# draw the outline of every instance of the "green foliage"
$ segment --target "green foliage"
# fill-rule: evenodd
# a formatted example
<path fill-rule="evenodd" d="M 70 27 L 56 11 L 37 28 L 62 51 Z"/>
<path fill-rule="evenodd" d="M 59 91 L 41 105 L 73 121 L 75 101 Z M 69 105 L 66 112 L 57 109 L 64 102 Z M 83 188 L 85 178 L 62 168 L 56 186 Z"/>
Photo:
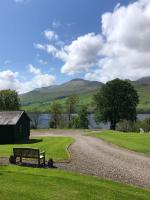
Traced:
<path fill-rule="evenodd" d="M 50 128 L 61 128 L 62 123 L 63 119 L 63 109 L 61 104 L 57 102 L 53 102 L 51 105 L 50 111 L 51 115 L 51 119 L 49 124 L 50 126 Z"/>
<path fill-rule="evenodd" d="M 63 91 L 57 93 L 57 98 L 54 94 L 53 96 L 53 92 L 49 91 L 48 94 L 49 95 L 41 93 L 37 96 L 33 92 L 29 99 L 27 94 L 26 98 L 22 98 L 22 95 L 21 98 L 22 108 L 20 108 L 29 112 L 33 111 L 42 112 L 47 112 L 48 109 L 49 111 L 49 106 L 53 101 L 57 101 L 62 104 L 62 105 L 65 109 L 65 102 L 68 96 L 72 94 L 69 93 L 66 93 Z M 132 83 L 134 87 L 137 91 L 139 96 L 139 103 L 137 107 L 137 112 L 150 112 L 150 84 L 140 84 Z M 94 95 L 98 92 L 97 91 L 101 86 L 99 85 L 95 86 L 95 88 L 90 87 L 90 83 L 88 89 L 84 87 L 81 88 L 79 85 L 78 89 L 80 93 L 78 94 L 77 92 L 75 93 L 79 95 L 80 99 L 79 102 L 77 106 L 77 110 L 80 105 L 84 105 L 88 106 L 88 112 L 92 112 L 94 111 L 93 96 Z M 73 87 L 72 89 L 72 93 L 73 93 Z M 60 98 L 63 96 L 64 96 L 64 98 Z"/>
<path fill-rule="evenodd" d="M 80 119 L 78 115 L 74 115 L 76 116 L 71 116 L 71 118 L 69 124 L 70 129 L 71 128 L 76 128 L 74 129 L 79 128 L 80 128 Z"/>
<path fill-rule="evenodd" d="M 80 128 L 87 129 L 88 127 L 88 117 L 87 106 L 81 106 L 79 112 L 78 111 L 79 119 L 79 126 Z"/>
<path fill-rule="evenodd" d="M 109 180 L 105 180 L 94 177 L 82 175 L 77 174 L 56 169 L 51 170 L 47 169 L 31 168 L 27 167 L 11 166 L 0 166 L 0 192 L 2 200 L 13 200 L 11 199 L 20 200 L 52 200 L 50 199 L 57 200 L 117 200 L 150 200 L 150 192 L 147 190 L 115 182 Z"/>
<path fill-rule="evenodd" d="M 31 119 L 30 128 L 33 129 L 37 129 L 39 124 L 40 113 L 36 112 L 31 112 L 33 113 L 29 113 L 30 119 Z"/>
<path fill-rule="evenodd" d="M 103 139 L 114 144 L 128 149 L 131 150 L 138 152 L 144 153 L 148 155 L 150 155 L 150 134 L 146 134 L 146 133 L 143 134 L 139 133 L 135 133 L 131 132 L 127 133 L 116 131 L 112 131 L 108 130 L 100 133 L 92 133 L 92 132 L 87 135 L 93 136 L 98 138 Z"/>
<path fill-rule="evenodd" d="M 19 110 L 20 106 L 20 102 L 17 92 L 13 90 L 1 90 L 0 93 L 0 109 L 1 111 L 6 110 L 4 111 L 8 110 L 12 110 L 11 111 L 15 110 Z"/>
<path fill-rule="evenodd" d="M 66 99 L 66 110 L 68 115 L 69 123 L 69 128 L 71 128 L 70 125 L 71 116 L 76 110 L 76 106 L 79 101 L 79 97 L 76 95 L 72 95 Z"/>
<path fill-rule="evenodd" d="M 140 126 L 140 121 L 134 121 L 122 120 L 117 124 L 116 129 L 117 131 L 130 132 L 139 132 Z"/>
<path fill-rule="evenodd" d="M 128 81 L 124 81 L 119 79 L 114 79 L 114 80 L 107 82 L 94 97 L 95 105 L 96 103 L 95 115 L 96 121 L 99 122 L 103 121 L 104 122 L 110 122 L 110 126 L 111 130 L 116 128 L 116 123 L 117 123 L 121 120 L 125 119 L 133 121 L 136 120 L 136 107 L 139 101 L 137 92 L 134 88 Z"/>
<path fill-rule="evenodd" d="M 140 124 L 140 127 L 143 128 L 144 131 L 146 132 L 150 132 L 150 117 L 145 118 Z"/>
<path fill-rule="evenodd" d="M 72 138 L 68 137 L 37 137 L 35 138 L 31 138 L 29 142 L 29 144 L 16 144 L 0 145 L 0 156 L 10 156 L 13 152 L 12 153 L 13 148 L 18 147 L 25 147 L 38 148 L 42 151 L 45 151 L 46 155 L 46 159 L 52 158 L 56 161 L 64 160 L 68 159 L 68 154 L 67 150 L 66 150 L 69 145 L 70 144 L 74 142 L 74 141 Z"/>

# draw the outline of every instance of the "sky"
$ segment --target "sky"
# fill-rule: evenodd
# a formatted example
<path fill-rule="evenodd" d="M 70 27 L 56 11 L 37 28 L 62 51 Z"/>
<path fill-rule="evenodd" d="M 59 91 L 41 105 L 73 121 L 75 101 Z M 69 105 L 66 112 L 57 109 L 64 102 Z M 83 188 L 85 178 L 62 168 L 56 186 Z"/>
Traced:
<path fill-rule="evenodd" d="M 61 84 L 75 78 L 81 78 L 92 81 L 106 82 L 115 78 L 135 80 L 142 77 L 150 76 L 150 0 L 144 0 L 131 1 L 127 0 L 52 0 L 0 0 L 0 89 L 12 89 L 16 90 L 20 93 L 28 92 L 37 88 L 51 86 L 49 85 Z"/>

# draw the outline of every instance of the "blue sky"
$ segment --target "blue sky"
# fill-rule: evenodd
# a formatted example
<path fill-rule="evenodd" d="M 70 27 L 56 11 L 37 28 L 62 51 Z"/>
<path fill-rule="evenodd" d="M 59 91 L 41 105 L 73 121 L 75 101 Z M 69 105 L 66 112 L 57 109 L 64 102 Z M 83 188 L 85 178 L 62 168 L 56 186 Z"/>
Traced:
<path fill-rule="evenodd" d="M 120 52 L 127 47 L 133 51 L 133 47 L 129 47 L 127 38 L 130 42 L 133 36 L 132 30 L 125 38 L 130 26 L 124 29 L 128 23 L 132 22 L 131 26 L 143 26 L 147 32 L 149 19 L 148 15 L 147 23 L 145 28 L 144 23 L 146 14 L 143 5 L 148 8 L 149 4 L 147 0 L 132 1 L 124 0 L 113 0 L 63 0 L 1 0 L 0 5 L 0 86 L 1 89 L 10 88 L 15 89 L 20 92 L 26 92 L 37 87 L 47 86 L 53 84 L 59 84 L 77 77 L 105 82 L 117 77 L 135 79 L 149 74 L 149 68 L 144 69 L 144 73 L 141 74 L 139 70 L 143 64 L 133 69 L 131 65 L 136 65 L 134 58 L 137 54 L 127 60 L 127 55 L 123 50 L 124 58 L 121 60 Z M 143 18 L 135 19 L 130 12 L 130 9 L 137 12 L 136 8 L 140 6 L 140 13 Z M 138 38 L 138 31 L 141 32 L 139 27 L 134 34 L 135 36 L 137 32 L 137 39 L 141 38 L 141 46 L 144 46 L 147 41 L 143 40 L 140 33 Z M 137 46 L 137 40 L 132 45 L 141 52 L 140 46 Z M 123 64 L 124 60 L 128 65 L 126 71 Z M 115 50 L 109 54 L 108 48 Z M 125 45 L 118 48 L 117 43 Z M 123 15 L 128 16 L 125 22 Z M 131 69 L 131 76 L 128 75 L 129 69 Z M 117 64 L 122 68 L 116 69 Z M 121 28 L 121 19 L 124 26 Z M 106 70 L 107 67 L 111 75 Z M 118 33 L 123 35 L 116 36 Z M 140 73 L 138 77 L 136 73 Z M 145 59 L 148 59 L 149 54 Z M 117 49 L 119 53 L 116 53 Z"/>

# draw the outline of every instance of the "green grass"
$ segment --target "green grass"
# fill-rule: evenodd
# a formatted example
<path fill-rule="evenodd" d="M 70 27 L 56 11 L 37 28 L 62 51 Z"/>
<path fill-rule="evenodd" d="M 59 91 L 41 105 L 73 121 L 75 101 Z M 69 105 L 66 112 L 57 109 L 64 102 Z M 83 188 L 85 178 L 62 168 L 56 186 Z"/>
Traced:
<path fill-rule="evenodd" d="M 38 148 L 43 151 L 45 151 L 46 155 L 46 159 L 52 158 L 56 161 L 61 160 L 65 160 L 68 158 L 68 154 L 67 149 L 68 145 L 74 142 L 74 141 L 72 138 L 68 137 L 36 137 L 38 138 L 33 138 L 31 139 L 29 144 L 14 144 L 0 145 L 0 156 L 10 156 L 12 153 L 12 149 L 15 147 L 27 147 Z"/>
<path fill-rule="evenodd" d="M 0 199 L 5 200 L 49 200 L 53 199 L 54 200 L 150 200 L 150 191 L 130 186 L 117 183 L 111 181 L 103 180 L 93 177 L 80 175 L 66 172 L 55 169 L 51 170 L 47 169 L 30 168 L 11 166 L 0 166 Z"/>
<path fill-rule="evenodd" d="M 126 148 L 133 151 L 144 153 L 150 155 L 150 134 L 131 133 L 127 133 L 121 132 L 113 131 L 107 130 L 109 131 L 104 131 L 100 133 L 91 133 L 93 132 L 88 133 L 88 135 L 93 136 L 98 138 L 103 139 L 114 144 L 118 145 L 118 146 Z"/>

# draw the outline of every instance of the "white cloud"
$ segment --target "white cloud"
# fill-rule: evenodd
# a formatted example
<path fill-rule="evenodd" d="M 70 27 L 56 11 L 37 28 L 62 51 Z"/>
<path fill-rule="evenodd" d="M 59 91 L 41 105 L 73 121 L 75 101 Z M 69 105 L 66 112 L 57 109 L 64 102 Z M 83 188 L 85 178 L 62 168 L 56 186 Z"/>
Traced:
<path fill-rule="evenodd" d="M 40 73 L 42 74 L 38 74 L 33 77 L 32 80 L 22 83 L 21 82 L 21 87 L 19 92 L 22 93 L 28 92 L 37 88 L 46 87 L 54 84 L 55 80 L 56 80 L 55 76 L 47 74 L 44 74 Z"/>
<path fill-rule="evenodd" d="M 49 40 L 49 41 L 54 40 L 58 40 L 58 36 L 54 31 L 50 30 L 45 30 L 44 33 L 45 38 Z"/>
<path fill-rule="evenodd" d="M 98 63 L 98 61 L 99 53 L 102 47 L 103 43 L 102 38 L 99 34 L 97 35 L 93 33 L 90 33 L 83 36 L 79 37 L 75 40 L 69 45 L 66 45 L 61 48 L 61 49 L 56 48 L 55 46 L 50 44 L 44 45 L 40 44 L 36 44 L 35 47 L 39 49 L 44 50 L 48 53 L 63 61 L 65 63 L 62 67 L 61 71 L 62 73 L 71 74 L 78 73 L 82 71 L 88 71 L 89 68 L 92 67 Z"/>
<path fill-rule="evenodd" d="M 18 72 L 12 72 L 11 70 L 8 70 L 4 71 L 0 71 L 0 90 L 7 89 L 19 89 L 18 83 L 19 83 L 17 78 L 18 76 Z"/>
<path fill-rule="evenodd" d="M 105 13 L 102 17 L 102 30 L 103 35 L 106 39 L 106 41 L 101 52 L 101 53 L 104 58 L 99 61 L 99 67 L 93 72 L 85 74 L 85 78 L 93 80 L 97 80 L 106 82 L 111 79 L 118 77 L 126 79 L 127 78 L 134 80 L 138 78 L 146 76 L 150 76 L 150 36 L 149 38 L 150 32 L 150 1 L 144 0 L 140 0 L 129 5 L 128 6 L 116 7 L 112 13 Z"/>
<path fill-rule="evenodd" d="M 58 50 L 54 45 L 48 44 L 44 45 L 37 43 L 39 44 L 34 44 L 34 47 L 38 49 L 46 51 L 48 54 L 52 54 L 54 57 L 55 55 Z"/>
<path fill-rule="evenodd" d="M 47 63 L 49 62 L 42 60 L 44 59 L 40 59 L 38 60 L 40 64 L 45 65 L 49 64 Z"/>
<path fill-rule="evenodd" d="M 37 43 L 38 44 L 34 44 L 34 47 L 41 50 L 45 50 L 45 46 L 41 44 Z"/>
<path fill-rule="evenodd" d="M 103 41 L 102 42 L 102 37 L 93 33 L 90 33 L 83 36 L 77 38 L 77 40 L 73 41 L 71 44 L 64 47 L 63 51 L 57 52 L 59 53 L 55 56 L 62 58 L 61 59 L 65 61 L 65 63 L 62 67 L 61 71 L 62 73 L 71 74 L 77 73 L 81 72 L 86 71 L 91 67 L 95 66 L 97 64 L 99 56 L 99 53 L 102 47 Z"/>
<path fill-rule="evenodd" d="M 53 21 L 52 23 L 52 27 L 55 28 L 57 28 L 61 26 L 61 23 L 58 21 Z"/>
<path fill-rule="evenodd" d="M 37 88 L 46 87 L 54 84 L 56 79 L 55 76 L 45 73 L 43 73 L 37 68 L 30 64 L 28 66 L 29 71 L 33 76 L 31 79 L 31 80 L 26 81 L 22 80 L 24 79 L 20 80 L 20 76 L 18 72 L 12 72 L 11 70 L 1 71 L 0 72 L 0 90 L 7 89 L 12 89 L 18 91 L 19 93 L 23 93 L 28 92 Z"/>
<path fill-rule="evenodd" d="M 70 75 L 82 72 L 85 72 L 85 78 L 92 80 L 97 80 L 105 82 L 109 80 L 113 79 L 117 77 L 125 79 L 129 78 L 133 80 L 146 76 L 150 76 L 150 0 L 139 0 L 134 2 L 133 2 L 126 6 L 122 6 L 119 4 L 117 4 L 112 12 L 107 12 L 102 15 L 102 28 L 101 26 L 102 31 L 100 34 L 90 33 L 84 35 L 77 38 L 67 45 L 63 44 L 60 46 L 56 44 L 45 44 L 47 45 L 37 44 L 35 47 L 39 49 L 44 50 L 51 55 L 59 59 L 64 63 L 61 69 L 61 72 Z M 53 37 L 51 33 L 49 40 Z"/>
<path fill-rule="evenodd" d="M 29 71 L 29 72 L 35 75 L 37 75 L 41 74 L 41 73 L 40 69 L 39 69 L 35 67 L 31 64 L 28 65 Z"/>

